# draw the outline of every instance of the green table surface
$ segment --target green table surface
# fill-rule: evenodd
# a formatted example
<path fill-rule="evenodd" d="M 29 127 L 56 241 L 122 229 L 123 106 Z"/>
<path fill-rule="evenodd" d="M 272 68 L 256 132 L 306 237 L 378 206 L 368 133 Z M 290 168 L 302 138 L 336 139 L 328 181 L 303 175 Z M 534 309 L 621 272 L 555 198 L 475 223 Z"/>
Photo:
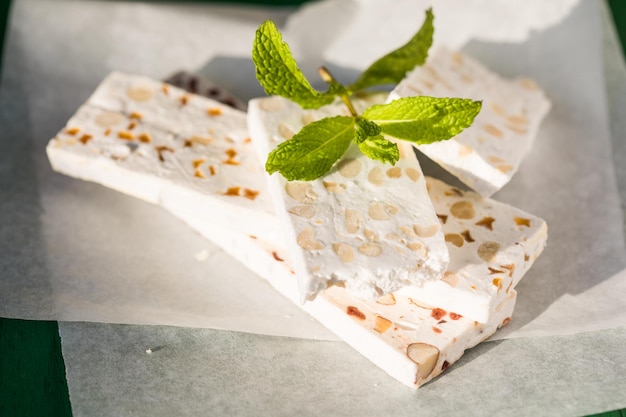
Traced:
<path fill-rule="evenodd" d="M 63 417 L 72 415 L 59 334 L 57 321 L 34 321 L 0 318 L 0 417 L 9 416 L 56 416 Z M 615 21 L 618 34 L 621 40 L 623 52 L 626 56 L 626 0 L 608 0 Z M 10 0 L 0 0 L 0 70 L 2 66 L 2 53 L 6 24 L 10 14 Z M 244 3 L 284 5 L 300 4 L 304 0 L 249 0 Z M 626 417 L 626 408 L 596 415 L 604 417 Z"/>

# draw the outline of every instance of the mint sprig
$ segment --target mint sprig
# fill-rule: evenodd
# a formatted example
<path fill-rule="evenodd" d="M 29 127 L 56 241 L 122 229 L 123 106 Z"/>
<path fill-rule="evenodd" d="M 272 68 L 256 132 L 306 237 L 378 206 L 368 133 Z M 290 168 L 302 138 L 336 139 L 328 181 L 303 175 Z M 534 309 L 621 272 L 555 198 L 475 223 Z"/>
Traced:
<path fill-rule="evenodd" d="M 394 164 L 399 160 L 399 151 L 397 145 L 386 137 L 423 144 L 449 139 L 471 125 L 481 107 L 481 102 L 467 99 L 423 97 L 402 98 L 387 104 L 372 106 L 359 115 L 351 101 L 351 95 L 361 90 L 377 85 L 399 83 L 409 71 L 425 62 L 432 42 L 434 16 L 429 8 L 422 26 L 409 42 L 373 63 L 353 84 L 347 87 L 337 82 L 326 68 L 320 67 L 320 76 L 330 86 L 326 92 L 320 92 L 314 89 L 301 71 L 276 26 L 270 21 L 263 23 L 257 30 L 253 47 L 252 58 L 255 64 L 257 78 L 268 94 L 282 96 L 295 102 L 304 108 L 318 108 L 331 103 L 340 97 L 352 116 L 338 116 L 323 119 L 305 126 L 290 139 L 277 146 L 268 156 L 265 167 L 268 173 L 278 172 L 288 180 L 313 180 L 325 175 L 346 152 L 351 143 L 355 143 L 363 154 L 374 160 Z"/>

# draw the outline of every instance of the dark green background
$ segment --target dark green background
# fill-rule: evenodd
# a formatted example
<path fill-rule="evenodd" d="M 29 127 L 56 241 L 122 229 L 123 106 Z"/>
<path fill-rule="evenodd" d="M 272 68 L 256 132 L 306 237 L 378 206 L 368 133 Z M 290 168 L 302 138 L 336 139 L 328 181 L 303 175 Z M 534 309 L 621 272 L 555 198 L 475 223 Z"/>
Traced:
<path fill-rule="evenodd" d="M 55 416 L 64 417 L 72 415 L 57 322 L 45 321 L 30 321 L 0 318 L 0 417 L 9 416 Z M 626 0 L 608 0 L 622 44 L 622 49 L 626 56 Z M 7 18 L 10 13 L 10 0 L 0 0 L 0 70 L 2 66 L 2 52 Z M 303 0 L 247 0 L 242 3 L 251 3 L 281 5 L 291 5 L 303 3 Z M 596 415 L 604 417 L 626 417 L 626 409 Z"/>

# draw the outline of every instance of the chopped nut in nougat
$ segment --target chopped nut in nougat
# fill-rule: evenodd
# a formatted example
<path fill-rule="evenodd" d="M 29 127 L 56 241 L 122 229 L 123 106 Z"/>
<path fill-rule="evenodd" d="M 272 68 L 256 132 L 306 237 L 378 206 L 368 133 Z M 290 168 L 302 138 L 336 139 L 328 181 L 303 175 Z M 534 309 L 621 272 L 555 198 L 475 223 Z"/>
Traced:
<path fill-rule="evenodd" d="M 537 88 L 529 88 L 527 80 L 506 80 L 493 73 L 476 61 L 467 56 L 455 60 L 458 55 L 442 48 L 430 53 L 426 64 L 413 70 L 391 93 L 390 100 L 402 97 L 421 95 L 437 97 L 465 97 L 483 101 L 482 108 L 471 127 L 449 140 L 417 146 L 419 150 L 482 195 L 489 196 L 508 183 L 533 143 L 541 122 L 549 110 L 550 104 L 542 91 Z"/>
<path fill-rule="evenodd" d="M 277 173 L 269 177 L 277 217 L 282 223 L 285 234 L 285 245 L 290 251 L 292 265 L 301 284 L 302 298 L 312 298 L 331 282 L 343 282 L 348 290 L 365 297 L 373 299 L 407 285 L 418 285 L 424 281 L 439 279 L 445 271 L 448 260 L 447 250 L 437 216 L 428 197 L 424 178 L 412 147 L 406 143 L 398 143 L 402 158 L 392 167 L 369 159 L 353 146 L 328 174 L 314 181 L 287 181 Z M 282 131 L 298 132 L 304 125 L 303 119 L 311 121 L 345 112 L 345 105 L 331 105 L 306 112 L 296 104 L 279 96 L 250 100 L 248 121 L 253 143 L 261 160 L 266 160 L 268 153 L 286 138 Z M 400 226 L 411 228 L 411 234 L 404 236 L 404 242 L 398 242 L 397 235 Z M 305 216 L 304 204 L 314 208 L 315 216 Z M 356 107 L 373 104 L 355 100 Z M 314 231 L 315 239 L 303 239 L 303 234 L 308 237 Z M 406 250 L 415 246 L 420 250 Z M 385 98 L 379 95 L 378 103 Z"/>

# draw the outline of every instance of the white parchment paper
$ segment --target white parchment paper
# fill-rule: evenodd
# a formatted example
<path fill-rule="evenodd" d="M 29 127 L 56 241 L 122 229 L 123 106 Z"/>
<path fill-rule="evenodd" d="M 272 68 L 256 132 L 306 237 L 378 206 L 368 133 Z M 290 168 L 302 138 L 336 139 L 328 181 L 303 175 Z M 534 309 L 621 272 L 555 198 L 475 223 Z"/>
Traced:
<path fill-rule="evenodd" d="M 74 416 L 144 416 L 148 417 L 193 416 L 351 417 L 355 416 L 382 417 L 500 416 L 504 417 L 581 416 L 625 407 L 626 375 L 626 330 L 622 328 L 567 336 L 522 338 L 483 343 L 468 352 L 439 378 L 415 391 L 400 384 L 344 343 L 275 337 L 205 329 L 84 323 L 64 323 L 60 328 Z"/>
<path fill-rule="evenodd" d="M 623 302 L 625 289 L 622 215 L 612 162 L 616 160 L 619 190 L 626 190 L 624 138 L 616 139 L 612 154 L 608 125 L 611 113 L 613 133 L 625 133 L 623 97 L 626 73 L 615 49 L 609 50 L 611 112 L 607 111 L 600 20 L 596 1 L 581 2 L 559 25 L 531 35 L 526 43 L 502 45 L 471 42 L 464 49 L 507 76 L 531 75 L 545 88 L 555 105 L 518 177 L 495 197 L 547 218 L 550 226 L 549 248 L 520 285 L 518 307 L 508 335 L 553 335 L 548 337 L 516 338 L 480 344 L 439 378 L 414 392 L 394 381 L 343 343 L 286 338 L 275 335 L 334 338 L 261 281 L 159 209 L 101 187 L 51 173 L 43 147 L 110 70 L 120 69 L 162 78 L 181 68 L 197 68 L 244 97 L 260 94 L 247 57 L 254 27 L 268 16 L 284 23 L 287 11 L 205 5 L 179 5 L 86 1 L 14 0 L 0 93 L 0 316 L 72 321 L 59 324 L 74 416 L 269 415 L 275 416 L 582 415 L 626 407 L 626 336 Z M 259 334 L 177 327 L 90 323 L 84 321 L 205 327 L 263 333 Z M 577 333 L 611 327 L 615 329 Z"/>
<path fill-rule="evenodd" d="M 52 173 L 45 157 L 44 146 L 109 71 L 117 69 L 163 78 L 180 68 L 195 68 L 246 99 L 263 94 L 255 81 L 249 51 L 255 27 L 269 17 L 283 25 L 291 10 L 192 4 L 178 5 L 117 2 L 18 0 L 14 4 L 7 44 L 0 99 L 2 114 L 0 211 L 2 222 L 0 246 L 0 315 L 7 317 L 216 328 L 265 334 L 336 340 L 331 334 L 273 291 L 268 285 L 160 209 L 98 186 Z M 555 105 L 544 124 L 533 151 L 512 183 L 494 197 L 546 218 L 550 231 L 549 247 L 520 285 L 515 320 L 497 337 L 566 334 L 625 325 L 626 315 L 621 298 L 626 292 L 626 262 L 619 195 L 612 160 L 602 54 L 601 23 L 596 2 L 582 2 L 571 13 L 561 12 L 562 22 L 538 32 L 529 32 L 525 43 L 468 43 L 465 50 L 505 76 L 529 76 L 537 79 Z M 287 24 L 289 36 L 301 55 L 312 36 L 307 32 L 295 33 L 293 24 Z M 328 21 L 317 19 L 320 29 L 333 26 L 338 14 L 330 14 Z M 198 261 L 196 255 L 209 253 L 208 260 Z M 318 45 L 317 52 L 326 57 L 326 50 Z M 296 18 L 307 20 L 305 11 Z"/>

